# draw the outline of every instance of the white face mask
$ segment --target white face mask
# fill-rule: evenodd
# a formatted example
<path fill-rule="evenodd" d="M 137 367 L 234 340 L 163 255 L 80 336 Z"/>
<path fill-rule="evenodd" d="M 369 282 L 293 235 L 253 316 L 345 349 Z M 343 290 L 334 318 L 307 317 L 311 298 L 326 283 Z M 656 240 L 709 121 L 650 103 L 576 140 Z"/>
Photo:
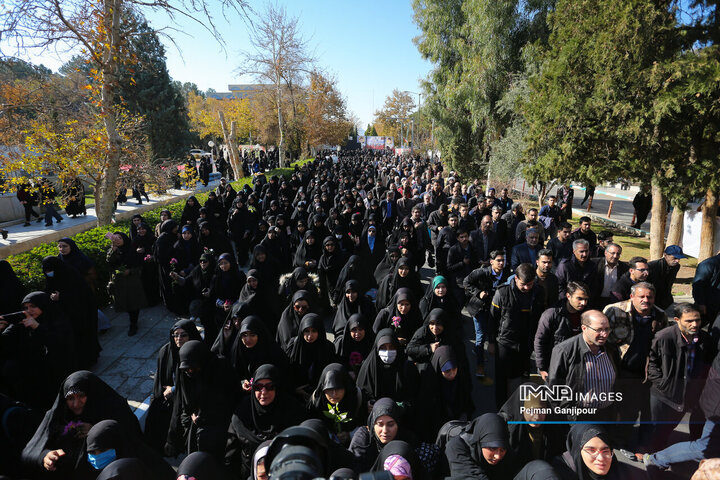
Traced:
<path fill-rule="evenodd" d="M 381 360 L 384 364 L 392 364 L 397 357 L 397 350 L 390 350 L 382 349 L 378 351 L 378 355 Z"/>
<path fill-rule="evenodd" d="M 54 277 L 54 271 L 48 271 L 50 272 L 46 272 L 46 276 L 51 278 Z"/>

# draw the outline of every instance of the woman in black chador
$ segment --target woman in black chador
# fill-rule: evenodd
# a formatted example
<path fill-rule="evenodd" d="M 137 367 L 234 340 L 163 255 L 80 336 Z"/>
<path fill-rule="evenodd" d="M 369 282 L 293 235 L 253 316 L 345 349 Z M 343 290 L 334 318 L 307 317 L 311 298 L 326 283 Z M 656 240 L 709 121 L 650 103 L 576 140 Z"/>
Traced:
<path fill-rule="evenodd" d="M 202 338 L 194 322 L 190 320 L 180 320 L 174 324 L 170 331 L 169 341 L 159 350 L 151 403 L 148 410 L 145 426 L 145 438 L 149 445 L 162 453 L 166 439 L 173 406 L 177 367 L 179 363 L 179 348 L 190 340 L 201 340 Z"/>
<path fill-rule="evenodd" d="M 375 317 L 376 313 L 375 308 L 372 302 L 362 291 L 362 287 L 358 284 L 357 280 L 348 280 L 341 289 L 343 294 L 342 298 L 339 302 L 335 315 L 332 327 L 333 332 L 336 337 L 341 336 L 345 328 L 345 324 L 352 315 L 359 313 L 368 319 Z"/>
<path fill-rule="evenodd" d="M 91 289 L 79 273 L 56 257 L 49 256 L 43 259 L 42 268 L 46 278 L 46 285 L 45 290 L 53 301 L 57 302 L 65 316 L 71 320 L 76 349 L 75 354 L 76 366 L 80 368 L 87 368 L 96 362 L 101 349 L 98 339 L 98 321 L 97 304 Z"/>
<path fill-rule="evenodd" d="M 85 456 L 84 443 L 90 428 L 101 421 L 111 419 L 117 421 L 127 431 L 137 436 L 141 435 L 140 427 L 137 419 L 128 405 L 127 401 L 94 374 L 88 371 L 78 371 L 67 377 L 61 386 L 53 406 L 46 414 L 42 422 L 22 452 L 22 461 L 31 472 L 53 472 L 54 477 L 60 479 L 71 479 L 73 471 L 79 460 Z"/>

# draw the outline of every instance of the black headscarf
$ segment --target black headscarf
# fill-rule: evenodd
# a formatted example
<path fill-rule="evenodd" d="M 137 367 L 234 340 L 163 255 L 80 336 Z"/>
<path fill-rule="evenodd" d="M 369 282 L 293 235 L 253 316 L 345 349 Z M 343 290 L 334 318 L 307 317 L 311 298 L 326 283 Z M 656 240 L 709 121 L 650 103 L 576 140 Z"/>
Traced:
<path fill-rule="evenodd" d="M 349 280 L 344 284 L 344 288 L 340 288 L 339 292 L 342 296 L 338 303 L 332 327 L 333 332 L 336 337 L 341 336 L 348 320 L 353 314 L 361 313 L 365 318 L 372 318 L 376 315 L 375 308 L 370 299 L 364 295 L 362 289 L 357 280 Z M 345 294 L 349 291 L 357 292 L 358 296 L 355 302 L 350 302 Z"/>
<path fill-rule="evenodd" d="M 316 270 L 323 252 L 322 245 L 313 230 L 307 230 L 296 250 L 294 258 L 294 266 L 299 267 L 305 267 L 306 269 L 305 263 L 311 260 L 315 261 L 316 265 L 313 271 Z M 314 245 L 307 245 L 306 240 L 311 237 L 315 239 Z"/>
<path fill-rule="evenodd" d="M 357 290 L 360 295 L 364 295 L 367 291 L 376 286 L 372 272 L 368 269 L 366 264 L 359 255 L 352 255 L 342 269 L 338 277 L 335 288 L 336 294 L 335 303 L 339 304 L 344 294 L 343 288 L 346 288 L 347 282 L 351 280 L 355 280 Z"/>
<path fill-rule="evenodd" d="M 142 265 L 143 260 L 133 247 L 130 238 L 123 232 L 116 231 L 114 234 L 122 238 L 123 242 L 122 246 L 118 247 L 116 251 L 117 257 L 115 268 L 119 265 L 129 268 L 137 267 Z"/>
<path fill-rule="evenodd" d="M 154 381 L 153 396 L 160 399 L 163 395 L 163 386 L 170 386 L 175 384 L 175 374 L 179 359 L 178 353 L 179 349 L 172 335 L 179 329 L 183 329 L 189 336 L 188 340 L 203 340 L 194 322 L 186 319 L 177 321 L 171 328 L 169 334 L 169 340 L 160 350 L 158 356 L 157 370 Z"/>
<path fill-rule="evenodd" d="M 68 244 L 70 247 L 70 252 L 68 255 L 58 254 L 58 256 L 61 260 L 75 269 L 79 273 L 82 275 L 86 275 L 89 270 L 94 266 L 94 262 L 79 249 L 75 241 L 68 237 L 64 237 L 57 241 Z"/>
<path fill-rule="evenodd" d="M 374 343 L 374 334 L 366 317 L 357 313 L 350 316 L 344 328 L 341 336 L 337 336 L 335 342 L 336 348 L 336 352 L 341 362 L 356 374 L 364 361 L 369 355 Z M 360 326 L 365 332 L 364 338 L 359 342 L 355 341 L 352 337 L 351 333 L 352 329 Z"/>
<path fill-rule="evenodd" d="M 136 458 L 122 458 L 112 462 L 101 471 L 96 480 L 150 480 L 156 478 L 147 467 L 144 462 Z"/>
<path fill-rule="evenodd" d="M 296 335 L 290 342 L 287 348 L 288 356 L 290 361 L 293 383 L 300 386 L 305 385 L 315 386 L 319 379 L 322 371 L 327 365 L 335 361 L 334 345 L 327 339 L 323 319 L 314 313 L 308 313 L 303 317 L 297 330 Z M 309 328 L 313 328 L 318 332 L 318 336 L 314 343 L 308 343 L 304 338 L 303 332 Z"/>
<path fill-rule="evenodd" d="M 451 292 L 450 285 L 445 277 L 438 275 L 433 278 L 427 285 L 424 296 L 420 302 L 420 309 L 423 319 L 427 318 L 430 311 L 436 308 L 441 308 L 452 318 L 452 316 L 459 316 L 461 309 Z M 443 284 L 447 287 L 447 291 L 444 297 L 438 297 L 434 291 L 439 284 Z M 452 327 L 456 322 L 450 322 Z"/>
<path fill-rule="evenodd" d="M 548 462 L 541 460 L 533 460 L 526 464 L 519 473 L 515 476 L 513 480 L 561 480 L 561 478 L 558 474 Z"/>
<path fill-rule="evenodd" d="M 152 470 L 153 478 L 168 480 L 174 478 L 174 470 L 156 453 L 147 446 L 141 439 L 136 437 L 115 420 L 110 419 L 98 422 L 89 430 L 86 440 L 86 452 L 97 450 L 104 450 L 115 449 L 117 459 L 126 458 L 136 458 L 141 460 L 144 465 Z M 94 473 L 85 460 L 80 462 L 83 467 L 78 470 L 88 472 L 87 478 L 94 478 Z"/>
<path fill-rule="evenodd" d="M 230 263 L 230 267 L 228 271 L 223 271 L 219 265 L 216 267 L 216 271 L 212 283 L 212 294 L 214 298 L 224 301 L 228 300 L 234 303 L 238 298 L 246 280 L 245 275 L 238 268 L 237 264 L 233 255 L 228 253 L 224 253 L 219 256 L 218 261 L 224 260 Z"/>
<path fill-rule="evenodd" d="M 409 289 L 412 293 L 415 299 L 420 299 L 423 294 L 422 286 L 419 275 L 415 270 L 411 261 L 405 257 L 401 257 L 396 264 L 392 275 L 386 276 L 380 283 L 376 303 L 379 308 L 389 306 L 393 293 L 405 288 Z M 400 276 L 399 269 L 404 266 L 409 269 L 408 275 L 404 277 Z M 419 306 L 416 301 L 413 307 L 418 309 L 418 315 L 420 315 Z"/>
<path fill-rule="evenodd" d="M 255 315 L 250 315 L 242 320 L 239 331 L 233 344 L 230 356 L 231 363 L 238 376 L 242 380 L 249 379 L 252 375 L 260 366 L 271 363 L 279 367 L 287 366 L 288 362 L 286 355 L 272 338 L 264 323 L 261 318 Z M 250 332 L 255 333 L 258 337 L 257 344 L 252 348 L 247 348 L 242 341 L 241 337 L 244 332 Z"/>
<path fill-rule="evenodd" d="M 384 471 L 384 464 L 388 457 L 394 455 L 398 455 L 407 461 L 411 467 L 412 480 L 422 480 L 428 477 L 427 472 L 414 449 L 410 444 L 402 440 L 393 440 L 386 444 L 379 453 L 371 471 L 376 472 Z"/>
<path fill-rule="evenodd" d="M 186 201 L 181 217 L 181 224 L 184 225 L 189 224 L 194 226 L 196 223 L 200 215 L 200 209 L 201 207 L 195 196 L 190 196 Z M 190 200 L 193 200 L 193 205 L 188 204 Z"/>
<path fill-rule="evenodd" d="M 303 290 L 299 290 L 294 294 L 290 303 L 282 313 L 277 329 L 276 341 L 282 348 L 286 348 L 289 343 L 291 338 L 297 334 L 298 327 L 300 326 L 301 318 L 298 313 L 294 310 L 294 304 L 300 300 L 306 300 L 310 305 L 310 309 L 305 314 L 307 315 L 313 309 L 313 305 L 311 303 L 311 298 L 307 291 Z"/>
<path fill-rule="evenodd" d="M 297 418 L 298 406 L 293 400 L 288 390 L 282 374 L 278 368 L 270 364 L 266 364 L 259 367 L 253 374 L 253 383 L 262 380 L 270 380 L 275 388 L 275 398 L 270 405 L 264 406 L 259 403 L 253 391 L 249 397 L 249 407 L 241 405 L 236 411 L 232 421 L 234 427 L 237 421 L 242 421 L 246 428 L 257 434 L 276 434 L 288 427 L 297 424 L 301 418 Z"/>
<path fill-rule="evenodd" d="M 322 419 L 331 431 L 337 433 L 341 430 L 349 431 L 359 424 L 360 406 L 365 407 L 362 403 L 362 394 L 344 366 L 339 363 L 331 363 L 324 368 L 309 401 L 310 408 L 314 410 L 317 416 Z M 335 408 L 342 413 L 347 413 L 346 420 L 342 424 L 338 424 L 323 413 L 328 411 L 328 402 L 324 393 L 327 389 L 345 389 L 345 395 Z"/>
<path fill-rule="evenodd" d="M 396 246 L 390 246 L 387 250 L 384 258 L 377 266 L 375 270 L 374 275 L 377 284 L 380 285 L 384 279 L 390 275 L 392 275 L 396 264 L 401 257 L 400 249 Z M 391 257 L 391 255 L 397 255 L 398 259 L 394 261 Z M 380 236 L 379 230 L 376 235 Z"/>
<path fill-rule="evenodd" d="M 142 256 L 146 255 L 151 254 L 154 243 L 156 238 L 152 230 L 148 224 L 143 222 L 137 228 L 139 231 L 141 228 L 146 230 L 145 235 L 136 234 L 132 239 L 132 247 L 137 251 L 138 248 L 142 248 L 145 250 Z"/>
<path fill-rule="evenodd" d="M 417 385 L 417 370 L 414 365 L 408 363 L 403 350 L 393 330 L 388 328 L 379 331 L 372 348 L 362 365 L 358 374 L 357 383 L 367 399 L 376 399 L 382 397 L 391 397 L 398 401 L 407 401 L 412 402 L 414 398 L 414 389 Z M 382 345 L 388 343 L 393 344 L 397 352 L 396 358 L 391 364 L 387 365 L 381 361 L 378 351 Z"/>
<path fill-rule="evenodd" d="M 65 460 L 61 463 L 72 468 L 84 453 L 82 440 L 76 437 L 71 422 L 81 422 L 93 425 L 103 420 L 114 419 L 128 431 L 140 437 L 141 433 L 138 421 L 128 405 L 126 399 L 122 397 L 92 372 L 80 370 L 67 377 L 61 386 L 52 408 L 48 411 L 33 437 L 24 448 L 22 455 L 23 462 L 30 468 L 44 471 L 43 459 L 49 450 L 61 448 L 66 452 Z M 81 415 L 77 416 L 67 407 L 66 396 L 76 393 L 83 393 L 88 397 Z"/>
<path fill-rule="evenodd" d="M 411 290 L 407 288 L 398 289 L 388 305 L 380 311 L 376 317 L 373 328 L 376 333 L 385 328 L 393 328 L 399 338 L 411 339 L 416 330 L 421 327 L 423 323 L 416 298 Z M 400 301 L 408 301 L 410 304 L 410 311 L 403 316 L 399 311 L 397 306 Z M 398 326 L 394 325 L 394 317 L 400 318 Z"/>
<path fill-rule="evenodd" d="M 20 310 L 23 297 L 25 296 L 26 290 L 22 283 L 17 276 L 9 262 L 6 260 L 0 260 L 0 289 L 3 293 L 0 297 L 0 314 L 15 312 Z"/>
<path fill-rule="evenodd" d="M 197 451 L 190 454 L 181 462 L 177 470 L 177 476 L 185 475 L 188 477 L 193 477 L 199 480 L 216 480 L 225 478 L 224 473 L 213 455 L 209 453 Z"/>
<path fill-rule="evenodd" d="M 503 479 L 512 477 L 517 470 L 517 466 L 513 464 L 512 454 L 509 448 L 508 429 L 505 420 L 497 414 L 487 413 L 472 420 L 463 433 L 449 441 L 446 447 L 446 454 L 450 463 L 451 477 L 473 477 L 479 474 L 484 474 L 490 479 Z M 482 452 L 482 448 L 504 448 L 508 450 L 504 458 L 494 466 L 486 461 Z M 453 460 L 462 459 L 460 463 Z"/>
<path fill-rule="evenodd" d="M 577 476 L 578 480 L 605 480 L 627 478 L 627 472 L 623 473 L 624 468 L 620 466 L 618 460 L 613 456 L 612 461 L 612 465 L 606 476 L 602 476 L 593 472 L 586 466 L 582 456 L 582 450 L 586 443 L 596 436 L 605 442 L 612 450 L 614 443 L 603 426 L 596 425 L 582 424 L 572 425 L 566 441 L 567 450 L 562 457 L 566 464 L 574 471 Z"/>

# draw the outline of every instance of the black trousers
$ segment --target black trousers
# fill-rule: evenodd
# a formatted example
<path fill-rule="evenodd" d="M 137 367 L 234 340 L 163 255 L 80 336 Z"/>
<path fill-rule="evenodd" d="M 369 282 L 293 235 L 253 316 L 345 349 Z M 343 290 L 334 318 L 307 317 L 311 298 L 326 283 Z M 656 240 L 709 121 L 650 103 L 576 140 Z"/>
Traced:
<path fill-rule="evenodd" d="M 529 353 L 523 349 L 516 350 L 499 343 L 497 345 L 497 356 L 495 364 L 495 390 L 496 404 L 498 411 L 508 399 L 508 384 L 511 379 L 521 377 L 525 371 L 525 367 L 528 361 Z"/>
<path fill-rule="evenodd" d="M 33 216 L 40 219 L 40 215 L 36 212 L 34 211 L 33 207 L 34 206 L 29 203 L 23 204 L 23 205 L 25 213 L 25 217 L 26 223 L 30 221 L 31 216 Z"/>

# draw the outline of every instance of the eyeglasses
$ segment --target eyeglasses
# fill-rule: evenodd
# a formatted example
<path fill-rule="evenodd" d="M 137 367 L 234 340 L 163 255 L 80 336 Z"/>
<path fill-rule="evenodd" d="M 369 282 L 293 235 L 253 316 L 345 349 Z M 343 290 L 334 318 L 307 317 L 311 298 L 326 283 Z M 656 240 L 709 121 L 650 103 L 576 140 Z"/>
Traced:
<path fill-rule="evenodd" d="M 275 391 L 275 385 L 271 383 L 261 384 L 255 383 L 252 387 L 253 391 L 258 392 L 265 390 L 269 392 L 271 391 Z"/>
<path fill-rule="evenodd" d="M 187 333 L 175 333 L 171 335 L 173 336 L 172 337 L 177 339 L 178 338 L 188 338 L 189 336 L 189 334 Z"/>
<path fill-rule="evenodd" d="M 643 272 L 647 272 L 650 270 L 647 268 L 637 268 L 633 270 L 635 270 L 636 271 Z"/>
<path fill-rule="evenodd" d="M 588 328 L 589 328 L 594 331 L 601 334 L 608 334 L 612 331 L 611 330 L 610 328 L 602 328 L 598 329 L 594 328 L 589 325 L 584 325 Z"/>
<path fill-rule="evenodd" d="M 610 448 L 606 447 L 601 449 L 591 447 L 587 447 L 582 449 L 585 453 L 594 458 L 600 456 L 604 458 L 612 458 L 613 452 Z"/>

